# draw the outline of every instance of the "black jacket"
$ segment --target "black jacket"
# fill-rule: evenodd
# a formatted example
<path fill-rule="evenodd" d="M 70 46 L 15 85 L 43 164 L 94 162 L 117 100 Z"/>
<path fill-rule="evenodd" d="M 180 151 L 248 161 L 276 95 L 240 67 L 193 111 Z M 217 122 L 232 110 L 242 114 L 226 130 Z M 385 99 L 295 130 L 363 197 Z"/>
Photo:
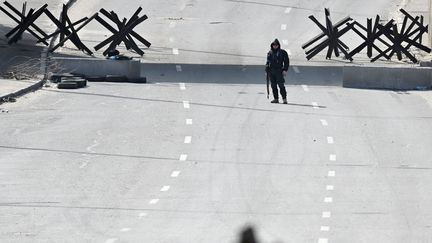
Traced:
<path fill-rule="evenodd" d="M 284 50 L 280 48 L 280 44 L 278 40 L 279 39 L 275 39 L 274 43 L 273 41 L 270 47 L 272 49 L 267 53 L 266 71 L 277 72 L 288 71 L 289 65 L 289 60 L 288 53 Z M 279 48 L 275 49 L 272 48 L 273 43 L 279 44 Z"/>

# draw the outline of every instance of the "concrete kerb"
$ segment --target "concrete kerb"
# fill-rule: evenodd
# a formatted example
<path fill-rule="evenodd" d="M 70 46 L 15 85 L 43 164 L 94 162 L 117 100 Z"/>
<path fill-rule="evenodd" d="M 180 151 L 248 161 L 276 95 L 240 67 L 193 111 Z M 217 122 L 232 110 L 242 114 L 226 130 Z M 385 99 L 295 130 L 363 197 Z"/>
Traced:
<path fill-rule="evenodd" d="M 343 69 L 343 87 L 349 88 L 372 89 L 404 90 L 421 90 L 430 89 L 432 86 L 432 67 L 408 67 L 403 65 L 401 66 L 360 66 L 346 65 Z"/>

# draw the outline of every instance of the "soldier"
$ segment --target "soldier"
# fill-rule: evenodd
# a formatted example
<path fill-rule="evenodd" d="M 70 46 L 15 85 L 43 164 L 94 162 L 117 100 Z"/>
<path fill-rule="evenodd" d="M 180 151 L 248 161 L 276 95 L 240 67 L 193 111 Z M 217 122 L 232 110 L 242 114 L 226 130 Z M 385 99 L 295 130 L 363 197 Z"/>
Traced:
<path fill-rule="evenodd" d="M 286 76 L 289 66 L 289 60 L 288 53 L 284 50 L 280 48 L 280 42 L 276 38 L 271 44 L 271 49 L 268 53 L 267 56 L 266 71 L 269 78 L 271 82 L 272 91 L 274 98 L 270 103 L 279 103 L 278 88 L 279 87 L 282 98 L 284 104 L 287 104 L 287 94 L 286 89 L 284 85 L 285 81 L 284 77 Z"/>

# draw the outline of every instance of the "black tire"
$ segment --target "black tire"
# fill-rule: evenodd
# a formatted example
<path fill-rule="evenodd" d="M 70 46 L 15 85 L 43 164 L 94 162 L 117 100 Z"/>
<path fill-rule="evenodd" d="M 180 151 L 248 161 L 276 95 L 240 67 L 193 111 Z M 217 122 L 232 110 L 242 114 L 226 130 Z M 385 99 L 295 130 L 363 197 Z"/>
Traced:
<path fill-rule="evenodd" d="M 126 76 L 118 75 L 107 75 L 105 78 L 106 82 L 128 82 L 128 78 Z"/>
<path fill-rule="evenodd" d="M 74 75 L 70 73 L 55 73 L 57 74 L 52 74 L 50 78 L 50 81 L 54 83 L 59 83 L 63 77 L 74 77 Z"/>
<path fill-rule="evenodd" d="M 66 81 L 64 82 L 58 83 L 57 88 L 60 89 L 77 89 L 78 87 L 78 86 L 77 82 L 71 81 Z"/>

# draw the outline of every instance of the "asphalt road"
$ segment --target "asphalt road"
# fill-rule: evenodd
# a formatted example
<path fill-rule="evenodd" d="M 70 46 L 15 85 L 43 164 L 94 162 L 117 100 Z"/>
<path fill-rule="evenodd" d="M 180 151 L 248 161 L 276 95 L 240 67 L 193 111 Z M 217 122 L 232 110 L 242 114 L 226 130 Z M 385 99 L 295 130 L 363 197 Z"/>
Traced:
<path fill-rule="evenodd" d="M 149 79 L 149 84 L 105 83 L 92 83 L 85 89 L 62 91 L 52 87 L 26 96 L 17 102 L 2 105 L 0 115 L 0 242 L 149 242 L 168 243 L 219 242 L 236 243 L 240 229 L 253 224 L 261 243 L 312 242 L 362 242 L 429 242 L 432 236 L 432 149 L 432 105 L 429 92 L 399 92 L 346 89 L 341 87 L 341 68 L 302 66 L 294 62 L 287 79 L 289 105 L 272 104 L 266 99 L 263 66 L 245 65 L 260 61 L 268 48 L 257 42 L 267 43 L 275 35 L 269 34 L 245 43 L 245 49 L 234 48 L 226 52 L 239 54 L 222 65 L 192 65 L 183 63 L 218 63 L 222 60 L 214 54 L 158 53 L 166 59 L 155 59 L 156 64 L 143 64 L 143 72 Z M 235 19 L 246 13 L 261 10 L 272 21 L 280 23 L 273 32 L 280 35 L 280 24 L 286 16 L 287 1 L 273 1 L 269 4 L 222 0 L 218 6 L 234 6 L 245 13 L 225 12 L 210 1 L 166 2 L 148 1 L 149 7 L 161 16 L 171 16 L 169 6 L 190 8 L 190 18 L 194 16 L 192 7 L 214 9 L 209 15 L 220 11 Z M 339 1 L 292 1 L 292 5 L 320 9 L 327 4 L 336 9 L 352 8 L 362 15 L 366 5 L 384 8 L 383 1 L 371 1 L 364 4 L 343 4 Z M 209 33 L 196 23 L 196 28 L 175 26 L 177 41 L 195 32 Z M 179 49 L 211 50 L 201 43 L 179 42 Z M 217 53 L 224 46 L 221 39 L 212 39 L 212 46 L 218 46 Z M 159 38 L 169 37 L 169 20 L 159 30 L 167 32 Z M 235 39 L 233 33 L 228 31 L 225 36 Z M 128 1 L 121 11 L 131 8 Z M 105 1 L 108 6 L 115 5 L 115 1 Z M 292 8 L 291 12 L 295 17 L 297 8 Z M 182 34 L 181 27 L 190 32 Z M 246 31 L 238 35 L 252 35 Z M 257 55 L 256 59 L 243 56 Z"/>

